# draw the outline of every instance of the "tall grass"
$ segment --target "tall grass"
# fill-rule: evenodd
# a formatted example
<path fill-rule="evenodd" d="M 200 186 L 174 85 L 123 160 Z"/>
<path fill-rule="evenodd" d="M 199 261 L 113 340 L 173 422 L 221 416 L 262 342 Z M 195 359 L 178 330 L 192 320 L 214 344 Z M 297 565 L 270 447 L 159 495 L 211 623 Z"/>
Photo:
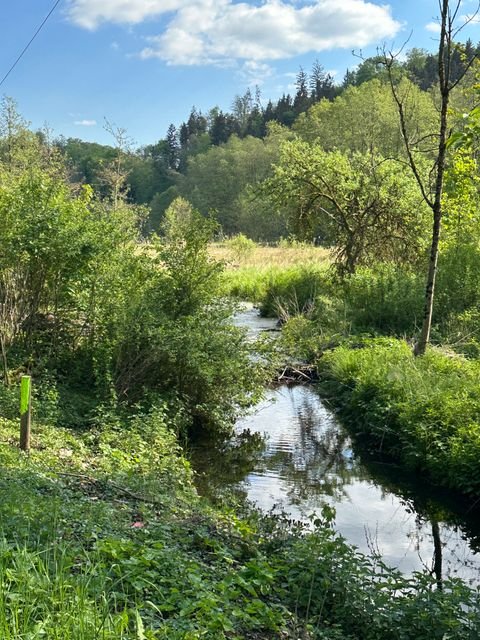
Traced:
<path fill-rule="evenodd" d="M 446 353 L 432 348 L 423 358 L 414 358 L 410 345 L 400 340 L 379 339 L 365 342 L 363 348 L 342 346 L 327 354 L 319 362 L 319 368 L 332 398 L 355 433 L 367 441 L 374 450 L 383 452 L 399 460 L 410 470 L 427 475 L 432 482 L 475 497 L 480 491 L 480 362 L 466 360 L 460 356 Z"/>
<path fill-rule="evenodd" d="M 24 640 L 44 637 L 50 640 L 116 640 L 129 637 L 133 629 L 128 611 L 116 611 L 114 585 L 107 578 L 100 562 L 96 563 L 93 556 L 76 556 L 73 549 L 69 549 L 60 542 L 49 547 L 35 550 L 24 547 L 9 545 L 4 541 L 0 548 L 0 637 L 4 640 Z"/>
<path fill-rule="evenodd" d="M 280 316 L 282 310 L 294 315 L 301 313 L 312 307 L 317 296 L 325 293 L 326 289 L 330 287 L 330 278 L 326 263 L 322 265 L 293 265 L 284 267 L 272 266 L 262 269 L 255 267 L 244 267 L 238 270 L 225 272 L 224 283 L 226 293 L 238 299 L 251 301 L 259 306 L 263 315 L 275 317 Z"/>
<path fill-rule="evenodd" d="M 227 268 L 233 269 L 240 268 L 253 268 L 262 270 L 272 267 L 284 268 L 293 266 L 322 265 L 331 263 L 331 252 L 326 249 L 308 244 L 284 242 L 277 246 L 250 245 L 248 250 L 242 254 L 238 249 L 239 242 L 227 241 L 223 243 L 215 243 L 210 245 L 209 251 L 213 258 L 226 262 Z"/>

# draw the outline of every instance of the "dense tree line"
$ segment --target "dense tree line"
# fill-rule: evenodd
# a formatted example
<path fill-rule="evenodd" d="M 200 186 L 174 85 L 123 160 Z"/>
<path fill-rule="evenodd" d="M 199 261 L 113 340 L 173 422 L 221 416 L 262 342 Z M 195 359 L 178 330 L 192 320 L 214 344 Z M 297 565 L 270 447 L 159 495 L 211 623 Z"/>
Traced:
<path fill-rule="evenodd" d="M 291 206 L 286 203 L 271 216 L 272 206 L 259 184 L 273 175 L 273 165 L 280 161 L 281 144 L 293 135 L 328 152 L 338 150 L 344 153 L 375 153 L 387 158 L 406 160 L 403 138 L 398 121 L 397 107 L 392 97 L 384 58 L 379 55 L 361 61 L 356 69 L 347 71 L 342 82 L 338 84 L 319 62 L 315 62 L 310 72 L 300 69 L 296 78 L 294 94 L 283 94 L 280 99 L 264 103 L 259 89 L 235 96 L 229 113 L 215 107 L 206 114 L 193 107 L 187 120 L 178 126 L 170 124 L 164 138 L 153 144 L 135 150 L 112 142 L 111 146 L 84 142 L 77 139 L 59 139 L 56 144 L 68 161 L 72 182 L 92 185 L 101 196 L 107 193 L 109 184 L 104 169 L 120 156 L 127 202 L 148 206 L 149 211 L 143 227 L 144 234 L 157 230 L 168 207 L 179 194 L 190 201 L 205 215 L 214 212 L 225 235 L 242 232 L 257 240 L 272 241 L 291 232 Z M 392 69 L 401 94 L 408 97 L 406 124 L 409 133 L 418 143 L 418 152 L 428 155 L 438 106 L 438 54 L 412 48 L 402 61 L 395 60 Z M 468 40 L 464 45 L 455 45 L 451 57 L 451 77 L 454 84 L 464 75 L 469 60 L 480 48 Z M 455 112 L 469 111 L 475 98 L 463 89 L 475 83 L 475 72 L 471 70 L 451 97 Z"/>

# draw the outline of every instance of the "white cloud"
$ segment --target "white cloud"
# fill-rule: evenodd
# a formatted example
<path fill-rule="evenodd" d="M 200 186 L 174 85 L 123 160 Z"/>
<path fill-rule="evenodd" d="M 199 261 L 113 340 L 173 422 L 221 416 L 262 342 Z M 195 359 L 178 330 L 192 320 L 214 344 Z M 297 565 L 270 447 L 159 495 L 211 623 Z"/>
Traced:
<path fill-rule="evenodd" d="M 274 72 L 273 68 L 268 64 L 252 60 L 248 60 L 243 64 L 239 71 L 239 76 L 247 86 L 261 86 L 267 78 L 272 76 Z"/>
<path fill-rule="evenodd" d="M 188 0 L 70 0 L 67 9 L 67 14 L 72 22 L 83 28 L 93 30 L 103 23 L 109 22 L 113 23 L 134 25 L 169 12 L 175 11 L 188 4 Z"/>
<path fill-rule="evenodd" d="M 96 120 L 82 119 L 84 120 L 78 120 L 74 122 L 75 125 L 80 126 L 90 127 L 98 125 Z"/>
<path fill-rule="evenodd" d="M 166 13 L 172 14 L 163 33 L 149 38 L 149 45 L 141 53 L 141 58 L 158 58 L 169 64 L 193 65 L 204 64 L 227 65 L 239 60 L 254 62 L 262 62 L 287 58 L 306 53 L 336 48 L 360 48 L 383 39 L 392 37 L 400 30 L 401 24 L 392 18 L 390 6 L 375 4 L 367 0 L 307 0 L 299 4 L 297 0 L 265 0 L 260 6 L 231 0 L 120 0 L 71 0 L 69 11 L 70 19 L 79 26 L 92 30 L 106 21 L 133 25 Z"/>
<path fill-rule="evenodd" d="M 380 39 L 395 36 L 401 25 L 392 18 L 389 8 L 361 0 L 343 0 L 340 4 L 335 0 L 319 0 L 300 6 L 278 0 L 267 0 L 262 6 L 255 6 L 245 3 L 234 3 L 229 0 L 219 0 L 215 2 L 206 0 L 201 4 L 193 4 L 178 11 L 163 34 L 151 40 L 151 46 L 142 52 L 142 57 L 157 57 L 171 64 L 194 64 L 217 63 L 225 59 L 263 60 L 275 60 L 335 48 L 363 47 Z"/>
<path fill-rule="evenodd" d="M 432 33 L 440 33 L 440 24 L 437 22 L 432 21 L 425 25 L 425 29 L 428 31 Z"/>
<path fill-rule="evenodd" d="M 480 14 L 467 14 L 460 17 L 460 24 L 465 23 L 467 23 L 471 25 L 476 25 L 480 24 Z"/>

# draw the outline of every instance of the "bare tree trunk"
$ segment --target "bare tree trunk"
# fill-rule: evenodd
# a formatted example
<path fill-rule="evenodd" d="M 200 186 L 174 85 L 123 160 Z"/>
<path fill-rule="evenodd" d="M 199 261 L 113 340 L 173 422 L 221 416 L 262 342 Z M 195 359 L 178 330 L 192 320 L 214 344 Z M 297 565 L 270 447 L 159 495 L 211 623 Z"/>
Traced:
<path fill-rule="evenodd" d="M 404 101 L 398 93 L 394 79 L 392 68 L 396 58 L 393 54 L 385 55 L 385 62 L 388 73 L 393 96 L 398 108 L 401 129 L 408 160 L 421 192 L 423 198 L 432 211 L 433 221 L 428 271 L 426 284 L 424 313 L 421 332 L 413 353 L 418 356 L 424 355 L 430 339 L 431 330 L 442 218 L 443 214 L 442 201 L 446 163 L 448 113 L 451 91 L 462 79 L 475 60 L 476 54 L 468 61 L 462 74 L 456 80 L 452 81 L 451 67 L 452 55 L 455 46 L 454 39 L 464 27 L 473 21 L 479 11 L 480 3 L 477 2 L 476 12 L 466 17 L 462 26 L 454 27 L 462 5 L 461 0 L 439 0 L 440 15 L 440 35 L 438 55 L 439 86 L 441 97 L 441 104 L 438 135 L 438 152 L 431 173 L 435 177 L 433 194 L 429 185 L 422 175 L 414 155 L 415 150 L 408 133 L 404 105 Z"/>
<path fill-rule="evenodd" d="M 2 361 L 3 368 L 4 374 L 4 380 L 5 386 L 10 387 L 10 382 L 8 366 L 6 346 L 4 336 L 0 334 L 0 342 Z"/>
<path fill-rule="evenodd" d="M 421 333 L 418 341 L 415 346 L 414 355 L 419 356 L 424 355 L 429 342 L 432 322 L 434 297 L 438 260 L 441 225 L 443 213 L 442 200 L 446 160 L 447 126 L 450 95 L 449 76 L 449 67 L 446 68 L 445 57 L 447 53 L 449 66 L 451 41 L 451 25 L 447 34 L 448 0 L 443 0 L 441 37 L 439 49 L 439 75 L 441 95 L 441 104 L 439 142 L 437 161 L 437 169 L 435 185 L 435 195 L 432 208 L 433 216 L 433 223 L 429 265 L 426 285 L 424 315 Z"/>

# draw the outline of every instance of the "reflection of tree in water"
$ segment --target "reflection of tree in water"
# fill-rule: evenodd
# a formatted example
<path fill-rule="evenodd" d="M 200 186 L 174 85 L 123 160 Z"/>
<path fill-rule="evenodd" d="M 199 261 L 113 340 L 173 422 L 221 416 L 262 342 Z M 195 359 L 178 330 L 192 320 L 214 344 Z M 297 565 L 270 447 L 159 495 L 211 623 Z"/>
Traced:
<path fill-rule="evenodd" d="M 289 397 L 292 404 L 294 417 L 285 440 L 272 443 L 268 446 L 263 463 L 265 468 L 272 470 L 289 484 L 288 496 L 291 504 L 298 504 L 323 496 L 339 501 L 346 497 L 345 486 L 360 479 L 363 474 L 350 455 L 350 440 L 347 434 L 338 424 L 332 415 L 323 408 L 317 395 L 309 388 L 303 388 L 301 393 L 294 389 Z"/>
<path fill-rule="evenodd" d="M 398 496 L 406 511 L 415 514 L 416 529 L 414 534 L 417 551 L 426 571 L 436 579 L 439 589 L 446 577 L 453 577 L 464 569 L 471 575 L 475 575 L 480 565 L 480 513 L 472 509 L 470 504 L 445 490 L 428 485 L 420 478 L 407 474 L 395 465 L 377 463 L 364 456 L 361 463 L 369 472 L 371 479 L 380 484 L 389 492 Z M 428 541 L 431 552 L 430 557 L 422 557 L 420 553 L 421 542 Z"/>
<path fill-rule="evenodd" d="M 264 438 L 258 433 L 252 433 L 247 429 L 228 441 L 212 438 L 204 438 L 194 444 L 189 456 L 195 472 L 195 483 L 200 494 L 208 496 L 212 499 L 219 498 L 227 491 L 234 493 L 237 498 L 245 500 L 247 496 L 247 489 L 240 484 L 257 464 L 265 448 Z"/>
<path fill-rule="evenodd" d="M 458 577 L 474 586 L 478 584 L 480 565 L 480 558 L 472 548 L 469 540 L 465 535 L 460 527 L 448 525 L 440 521 L 435 513 L 431 513 L 428 517 L 416 516 L 416 529 L 413 537 L 418 556 L 426 572 L 436 580 L 438 588 L 442 590 L 444 579 Z M 421 548 L 427 542 L 429 551 L 422 553 Z"/>
<path fill-rule="evenodd" d="M 192 455 L 193 466 L 198 471 L 197 486 L 201 492 L 213 497 L 233 492 L 239 500 L 248 496 L 249 487 L 243 481 L 253 471 L 267 480 L 271 475 L 273 498 L 280 478 L 283 491 L 287 491 L 288 502 L 306 513 L 317 510 L 326 502 L 333 504 L 348 500 L 348 486 L 364 481 L 379 487 L 385 496 L 393 494 L 399 498 L 405 511 L 416 518 L 416 526 L 411 535 L 426 571 L 432 574 L 439 582 L 448 575 L 462 574 L 464 569 L 468 575 L 474 575 L 477 564 L 469 549 L 480 550 L 480 534 L 479 509 L 469 511 L 470 504 L 461 504 L 456 497 L 449 501 L 446 490 L 436 490 L 411 474 L 403 473 L 389 460 L 374 459 L 355 442 L 355 458 L 352 457 L 352 446 L 349 436 L 323 404 L 312 387 L 299 387 L 288 390 L 280 389 L 278 404 L 265 403 L 248 423 L 252 431 L 239 434 L 230 442 L 203 440 L 194 448 Z M 264 428 L 271 426 L 272 439 L 265 441 L 262 436 Z"/>

